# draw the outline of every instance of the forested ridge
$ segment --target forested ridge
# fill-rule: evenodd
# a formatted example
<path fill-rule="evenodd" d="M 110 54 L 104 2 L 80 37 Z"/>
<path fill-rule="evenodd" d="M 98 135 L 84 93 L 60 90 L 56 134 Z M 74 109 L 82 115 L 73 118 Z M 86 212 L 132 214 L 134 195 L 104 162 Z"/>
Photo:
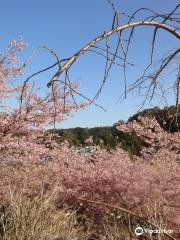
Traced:
<path fill-rule="evenodd" d="M 50 130 L 56 132 L 60 137 L 57 141 L 62 142 L 66 139 L 70 145 L 80 146 L 95 145 L 99 145 L 103 148 L 105 148 L 109 150 L 114 149 L 119 146 L 120 146 L 131 154 L 135 154 L 138 155 L 140 151 L 145 144 L 143 140 L 134 133 L 125 133 L 120 131 L 116 129 L 116 126 L 125 121 L 120 120 L 112 126 L 105 126 L 89 128 L 75 127 L 77 128 L 62 129 Z M 146 109 L 130 117 L 127 122 L 131 122 L 135 120 L 138 121 L 139 116 L 146 117 L 155 118 L 160 125 L 163 129 L 169 132 L 178 132 L 178 128 L 180 125 L 180 116 L 179 111 L 176 115 L 177 107 L 173 106 L 169 106 L 171 107 L 166 107 L 162 109 L 158 107 Z M 92 142 L 90 143 L 85 141 L 92 136 Z"/>

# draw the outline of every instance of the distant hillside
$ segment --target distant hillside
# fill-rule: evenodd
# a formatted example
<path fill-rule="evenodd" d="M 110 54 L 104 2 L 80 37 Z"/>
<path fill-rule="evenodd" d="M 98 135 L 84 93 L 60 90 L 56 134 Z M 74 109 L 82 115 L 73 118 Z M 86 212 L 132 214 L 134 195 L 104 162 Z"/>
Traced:
<path fill-rule="evenodd" d="M 139 138 L 136 134 L 130 134 L 121 132 L 116 129 L 116 123 L 112 126 L 103 127 L 85 128 L 78 127 L 74 128 L 64 129 L 50 130 L 56 132 L 60 137 L 57 141 L 61 142 L 67 140 L 71 145 L 82 146 L 91 145 L 85 141 L 91 136 L 93 141 L 92 145 L 99 145 L 104 148 L 108 150 L 114 149 L 120 145 L 124 150 L 128 151 L 130 155 L 135 155 L 134 154 L 138 155 L 141 149 L 145 144 L 143 140 Z M 147 109 L 130 117 L 128 121 L 138 120 L 138 116 L 146 116 L 155 117 L 159 123 L 164 129 L 169 131 L 174 132 L 178 130 L 178 123 L 180 127 L 180 118 L 179 113 L 175 118 L 175 114 L 177 109 L 173 106 L 167 108 L 161 109 L 156 107 L 151 109 Z M 122 122 L 121 120 L 117 122 Z"/>
<path fill-rule="evenodd" d="M 115 126 L 111 126 L 113 127 L 105 127 L 83 128 L 79 128 L 81 127 L 66 129 L 55 130 L 61 138 L 57 138 L 59 142 L 66 140 L 72 145 L 80 146 L 95 145 L 99 145 L 103 148 L 105 148 L 110 151 L 112 149 L 114 149 L 121 144 L 121 147 L 126 150 L 131 154 L 138 154 L 143 145 L 143 141 L 135 134 L 130 134 L 121 132 L 117 130 Z M 92 137 L 93 141 L 93 143 L 87 143 L 86 140 L 91 137 Z"/>

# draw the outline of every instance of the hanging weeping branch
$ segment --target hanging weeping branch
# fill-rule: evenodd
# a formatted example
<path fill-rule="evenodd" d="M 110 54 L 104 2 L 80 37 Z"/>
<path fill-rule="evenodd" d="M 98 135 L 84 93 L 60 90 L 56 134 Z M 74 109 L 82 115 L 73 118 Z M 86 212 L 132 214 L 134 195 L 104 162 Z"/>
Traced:
<path fill-rule="evenodd" d="M 26 79 L 25 84 L 33 77 L 43 72 L 58 66 L 58 70 L 48 82 L 47 86 L 53 90 L 53 86 L 55 82 L 61 82 L 64 87 L 64 93 L 68 90 L 70 91 L 73 102 L 76 103 L 75 94 L 87 100 L 89 104 L 93 104 L 103 109 L 105 108 L 94 102 L 96 101 L 102 92 L 113 66 L 120 67 L 123 73 L 124 87 L 123 95 L 126 98 L 129 93 L 135 90 L 139 90 L 139 95 L 143 94 L 144 98 L 141 108 L 147 101 L 151 102 L 154 97 L 158 94 L 159 89 L 163 89 L 163 100 L 165 91 L 162 85 L 162 81 L 159 80 L 166 69 L 176 61 L 176 65 L 180 65 L 180 48 L 173 47 L 172 51 L 162 57 L 158 68 L 154 71 L 150 72 L 155 60 L 156 46 L 158 42 L 157 34 L 158 35 L 160 30 L 169 33 L 172 38 L 179 40 L 180 38 L 179 26 L 180 20 L 180 3 L 176 6 L 168 13 L 160 14 L 148 8 L 140 8 L 131 15 L 125 13 L 121 13 L 116 9 L 114 4 L 109 0 L 108 1 L 113 11 L 113 17 L 111 27 L 111 29 L 98 36 L 80 49 L 74 54 L 71 57 L 60 60 L 54 51 L 49 50 L 56 58 L 57 62 L 49 67 L 38 72 Z M 103 71 L 104 72 L 102 82 L 92 98 L 86 96 L 82 93 L 73 89 L 70 77 L 70 73 L 71 68 L 80 56 L 91 53 L 101 56 L 105 61 L 105 65 Z M 129 66 L 137 66 L 128 59 L 130 50 L 132 45 L 136 45 L 134 38 L 135 30 L 140 27 L 144 27 L 143 31 L 153 30 L 152 34 L 151 47 L 149 53 L 149 58 L 148 63 L 141 75 L 138 79 L 135 79 L 129 83 L 127 75 Z M 176 75 L 175 80 L 171 80 L 172 84 L 176 89 L 175 93 L 176 105 L 177 107 L 179 103 L 179 75 L 178 68 L 176 68 L 177 75 Z M 121 17 L 127 18 L 126 23 L 121 24 Z M 117 37 L 112 43 L 109 38 L 113 36 Z M 143 18 L 139 19 L 139 14 L 143 12 L 144 16 Z M 66 100 L 64 97 L 64 111 L 66 108 Z M 105 43 L 104 47 L 101 46 Z"/>
<path fill-rule="evenodd" d="M 93 40 L 87 44 L 83 47 L 77 52 L 72 56 L 71 56 L 67 62 L 63 64 L 61 68 L 57 71 L 49 82 L 47 86 L 50 87 L 54 81 L 56 81 L 63 72 L 69 69 L 79 56 L 83 54 L 87 51 L 93 46 L 95 45 L 100 41 L 104 39 L 106 39 L 114 33 L 119 32 L 121 32 L 129 28 L 134 28 L 140 26 L 148 26 L 157 27 L 164 30 L 168 32 L 178 39 L 180 39 L 180 33 L 176 31 L 177 30 L 165 24 L 157 22 L 150 22 L 138 21 L 140 22 L 135 22 L 123 25 L 124 26 L 119 26 L 97 37 Z"/>
<path fill-rule="evenodd" d="M 91 101 L 90 104 L 97 100 L 102 91 L 104 86 L 107 81 L 109 74 L 113 65 L 123 68 L 124 84 L 124 97 L 126 98 L 127 94 L 132 91 L 137 89 L 141 92 L 142 91 L 147 91 L 143 94 L 145 97 L 141 106 L 142 108 L 148 99 L 150 103 L 155 96 L 159 86 L 158 81 L 160 76 L 168 67 L 175 58 L 179 58 L 180 48 L 177 48 L 167 56 L 164 58 L 162 58 L 159 68 L 153 73 L 148 73 L 154 61 L 155 46 L 157 41 L 157 35 L 160 29 L 161 29 L 168 33 L 176 39 L 180 40 L 180 35 L 178 25 L 177 25 L 180 21 L 180 13 L 176 12 L 180 9 L 180 4 L 175 7 L 170 13 L 163 14 L 159 14 L 156 12 L 146 8 L 142 8 L 136 11 L 130 16 L 123 13 L 119 13 L 115 8 L 114 4 L 108 1 L 111 5 L 114 14 L 112 23 L 112 27 L 110 31 L 105 32 L 94 39 L 88 43 L 68 59 L 54 75 L 48 83 L 47 85 L 48 87 L 52 86 L 61 75 L 65 72 L 70 70 L 72 66 L 81 55 L 89 52 L 93 52 L 105 58 L 105 63 L 104 76 L 101 84 Z M 148 31 L 148 27 L 154 28 L 153 33 L 150 54 L 150 61 L 149 63 L 143 72 L 142 76 L 137 80 L 130 84 L 128 84 L 127 71 L 127 67 L 134 64 L 128 62 L 128 54 L 130 49 L 130 45 L 135 44 L 133 41 L 133 36 L 136 28 L 141 26 L 145 26 Z M 110 46 L 107 45 L 108 40 L 113 34 L 117 34 L 117 41 L 114 52 L 112 51 Z M 151 14 L 140 21 L 135 21 L 135 19 L 141 11 Z M 120 25 L 119 15 L 123 15 L 129 18 L 126 24 Z M 105 48 L 100 47 L 96 44 L 105 41 Z M 176 106 L 179 102 L 178 91 L 176 91 Z M 126 33 L 128 37 L 124 42 L 123 33 Z M 128 29 L 130 29 L 130 33 L 127 33 Z M 180 86 L 177 83 L 176 86 Z M 160 88 L 163 89 L 162 85 Z"/>

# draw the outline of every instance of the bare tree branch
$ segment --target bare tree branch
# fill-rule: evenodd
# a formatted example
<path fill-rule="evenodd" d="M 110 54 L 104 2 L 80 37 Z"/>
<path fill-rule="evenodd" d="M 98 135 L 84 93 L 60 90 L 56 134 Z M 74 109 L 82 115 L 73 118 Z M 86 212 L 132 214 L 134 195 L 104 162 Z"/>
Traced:
<path fill-rule="evenodd" d="M 131 216 L 136 218 L 137 219 L 141 220 L 147 224 L 148 224 L 155 229 L 161 230 L 160 227 L 146 219 L 142 217 L 127 209 L 120 207 L 115 206 L 111 204 L 107 204 L 99 201 L 90 200 L 82 198 L 77 198 L 78 201 L 79 199 L 79 201 L 91 204 L 97 205 L 108 208 L 113 209 L 115 209 L 122 212 L 127 214 Z M 169 239 L 176 240 L 176 239 L 167 233 L 165 231 L 164 235 L 166 235 Z"/>
<path fill-rule="evenodd" d="M 141 26 L 152 26 L 157 27 L 166 31 L 170 33 L 178 39 L 180 39 L 180 33 L 177 32 L 176 29 L 174 29 L 165 24 L 164 24 L 157 22 L 150 22 L 138 21 L 140 22 L 135 22 L 123 25 L 124 26 L 119 26 L 97 37 L 93 40 L 80 49 L 80 50 L 71 57 L 69 59 L 61 68 L 62 69 L 58 70 L 56 74 L 54 74 L 54 75 L 47 85 L 49 88 L 53 82 L 57 80 L 57 79 L 65 70 L 69 69 L 71 65 L 75 62 L 78 57 L 84 53 L 94 45 L 98 42 L 102 40 L 107 38 L 114 33 L 119 31 L 123 31 L 126 29 Z"/>

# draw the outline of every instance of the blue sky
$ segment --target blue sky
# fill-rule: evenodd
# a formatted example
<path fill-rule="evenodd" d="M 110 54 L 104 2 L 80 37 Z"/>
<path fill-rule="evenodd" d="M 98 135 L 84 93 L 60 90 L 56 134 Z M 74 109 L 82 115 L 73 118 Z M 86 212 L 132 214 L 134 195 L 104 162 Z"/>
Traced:
<path fill-rule="evenodd" d="M 21 37 L 28 43 L 28 47 L 23 56 L 28 56 L 32 49 L 40 45 L 45 45 L 54 49 L 60 58 L 69 57 L 85 44 L 94 38 L 98 35 L 111 28 L 113 14 L 111 9 L 106 0 L 17 0 L 1 0 L 0 20 L 1 24 L 0 35 L 0 51 L 3 51 L 9 41 Z M 98 103 L 104 106 L 108 112 L 104 112 L 93 106 L 91 106 L 82 111 L 75 113 L 73 117 L 62 123 L 59 127 L 63 128 L 80 126 L 83 127 L 88 127 L 104 125 L 110 125 L 121 119 L 125 120 L 131 115 L 135 113 L 139 107 L 138 106 L 142 100 L 138 95 L 130 95 L 127 99 L 117 104 L 117 100 L 123 89 L 123 76 L 121 70 L 112 68 L 113 70 L 109 77 L 108 81 L 98 101 Z M 72 68 L 72 78 L 80 82 L 80 90 L 91 97 L 100 84 L 103 76 L 103 66 L 104 63 L 100 57 L 95 57 L 91 54 L 86 57 L 82 57 Z M 138 77 L 143 68 L 147 55 L 148 48 L 151 41 L 150 32 L 143 28 L 137 31 L 137 44 L 133 46 L 130 53 L 131 61 L 136 64 L 136 69 L 129 69 L 128 76 L 130 80 Z M 149 1 L 139 0 L 117 0 L 116 5 L 121 11 L 129 14 L 141 7 L 147 7 L 159 12 L 167 12 L 180 2 L 177 0 L 153 0 Z M 52 57 L 45 51 L 40 51 L 33 59 L 31 63 L 27 66 L 26 75 L 30 74 L 54 62 Z M 172 48 L 177 46 L 177 41 L 173 40 L 167 33 L 163 33 L 160 39 L 160 43 L 157 47 L 157 51 L 161 52 L 161 50 L 167 49 L 167 51 Z M 38 80 L 43 86 L 54 72 L 54 71 L 38 76 Z M 169 97 L 170 103 L 174 100 L 171 95 Z"/>

